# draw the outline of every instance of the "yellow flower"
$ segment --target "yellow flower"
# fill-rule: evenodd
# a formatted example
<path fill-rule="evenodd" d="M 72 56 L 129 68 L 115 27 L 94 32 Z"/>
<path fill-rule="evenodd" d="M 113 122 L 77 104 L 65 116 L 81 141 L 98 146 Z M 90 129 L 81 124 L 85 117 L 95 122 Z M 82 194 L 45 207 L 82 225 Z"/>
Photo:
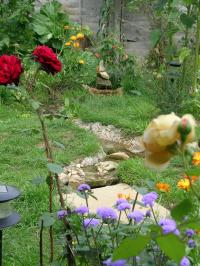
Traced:
<path fill-rule="evenodd" d="M 69 41 L 65 43 L 65 46 L 71 46 L 71 41 L 70 43 Z"/>
<path fill-rule="evenodd" d="M 156 188 L 162 192 L 169 192 L 170 190 L 170 186 L 166 183 L 157 183 L 156 186 Z"/>
<path fill-rule="evenodd" d="M 77 37 L 74 35 L 73 34 L 70 38 L 70 40 L 75 41 L 77 40 Z"/>
<path fill-rule="evenodd" d="M 192 177 L 185 176 L 185 178 L 189 180 L 190 180 L 193 184 L 196 180 L 197 182 L 198 176 L 190 176 Z"/>
<path fill-rule="evenodd" d="M 85 61 L 81 59 L 80 61 L 79 59 L 79 64 L 83 64 L 81 65 L 85 64 Z"/>
<path fill-rule="evenodd" d="M 192 162 L 192 164 L 198 166 L 196 165 L 200 165 L 200 152 L 194 152 Z"/>
<path fill-rule="evenodd" d="M 73 45 L 75 48 L 79 48 L 80 46 L 79 42 L 74 42 Z"/>
<path fill-rule="evenodd" d="M 195 122 L 194 118 L 190 115 L 185 115 L 181 118 L 177 116 L 173 113 L 166 115 L 161 115 L 151 121 L 147 128 L 144 132 L 142 140 L 145 148 L 145 153 L 146 163 L 149 167 L 157 169 L 163 169 L 168 165 L 169 161 L 174 154 L 170 152 L 169 146 L 175 144 L 182 139 L 178 131 L 178 127 L 181 122 L 186 119 L 191 126 L 191 130 L 189 134 L 188 134 L 184 143 L 186 144 L 192 141 L 194 137 L 195 133 Z"/>
<path fill-rule="evenodd" d="M 188 191 L 189 191 L 190 187 L 190 183 L 189 179 L 185 179 L 187 178 L 183 179 L 180 179 L 177 184 L 178 188 Z"/>
<path fill-rule="evenodd" d="M 67 25 L 65 26 L 64 27 L 65 31 L 66 30 L 70 29 L 70 27 L 71 26 Z"/>
<path fill-rule="evenodd" d="M 84 37 L 85 37 L 83 33 L 78 33 L 76 37 L 78 38 L 76 39 L 84 39 Z"/>

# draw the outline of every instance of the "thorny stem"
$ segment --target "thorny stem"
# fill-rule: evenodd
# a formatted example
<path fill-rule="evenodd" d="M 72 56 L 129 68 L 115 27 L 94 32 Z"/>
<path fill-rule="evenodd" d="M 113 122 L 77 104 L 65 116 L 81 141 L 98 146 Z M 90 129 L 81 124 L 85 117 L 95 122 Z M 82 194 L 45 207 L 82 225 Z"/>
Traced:
<path fill-rule="evenodd" d="M 54 162 L 52 152 L 48 137 L 47 129 L 45 125 L 43 117 L 41 111 L 37 108 L 36 113 L 37 115 L 41 125 L 44 143 L 45 145 L 45 151 L 48 162 Z M 66 234 L 67 242 L 67 256 L 68 266 L 71 266 L 75 264 L 75 261 L 73 253 L 71 249 L 71 245 L 72 239 L 71 235 L 68 233 Z M 32 100 L 36 100 L 32 92 L 34 87 L 36 83 L 36 78 L 40 68 L 37 68 L 32 80 L 28 85 L 27 90 Z M 53 178 L 54 178 L 51 172 L 49 172 L 49 177 L 50 181 L 49 188 L 49 212 L 52 213 L 53 209 L 52 205 L 53 183 Z M 49 231 L 50 237 L 50 262 L 54 261 L 53 260 L 54 254 L 53 228 L 51 225 Z M 55 176 L 56 180 L 56 183 L 60 201 L 61 207 L 66 210 L 63 197 L 59 182 L 58 175 Z M 71 229 L 69 224 L 66 220 L 64 222 L 65 228 L 68 232 Z"/>

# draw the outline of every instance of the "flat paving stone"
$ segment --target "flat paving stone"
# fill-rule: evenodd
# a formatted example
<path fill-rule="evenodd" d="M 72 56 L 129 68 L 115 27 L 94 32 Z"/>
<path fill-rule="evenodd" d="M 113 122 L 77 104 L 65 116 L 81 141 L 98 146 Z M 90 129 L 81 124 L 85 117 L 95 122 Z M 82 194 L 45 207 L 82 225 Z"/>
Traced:
<path fill-rule="evenodd" d="M 131 199 L 135 199 L 136 194 L 137 192 L 130 186 L 126 184 L 120 183 L 115 185 L 98 188 L 92 189 L 94 196 L 98 199 L 96 200 L 90 196 L 89 201 L 89 206 L 90 212 L 95 213 L 98 207 L 113 207 L 115 203 L 118 198 L 118 194 L 121 193 L 126 195 L 130 195 Z M 64 194 L 64 199 L 68 201 L 68 205 L 69 204 L 75 207 L 78 207 L 82 205 L 85 205 L 85 200 L 75 193 L 74 192 L 69 194 Z M 170 213 L 169 210 L 168 210 L 156 202 L 153 208 L 157 218 L 159 218 L 157 219 L 169 217 Z M 140 205 L 136 204 L 135 210 L 138 210 L 146 212 L 149 208 L 144 207 Z M 123 211 L 123 214 L 121 220 L 124 222 L 128 221 L 127 220 L 126 216 Z M 138 195 L 138 201 L 141 201 L 142 195 Z"/>

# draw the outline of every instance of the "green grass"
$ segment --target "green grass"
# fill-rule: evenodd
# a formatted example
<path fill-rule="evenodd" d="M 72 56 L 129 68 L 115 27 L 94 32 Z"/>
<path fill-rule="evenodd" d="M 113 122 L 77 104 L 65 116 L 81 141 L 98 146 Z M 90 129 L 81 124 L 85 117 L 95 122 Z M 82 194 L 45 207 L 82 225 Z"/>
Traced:
<path fill-rule="evenodd" d="M 141 187 L 148 187 L 149 183 L 149 180 L 153 181 L 149 189 L 151 190 L 156 190 L 155 184 L 158 182 L 164 183 L 168 183 L 170 185 L 171 189 L 169 193 L 162 193 L 161 202 L 164 206 L 168 207 L 172 204 L 179 201 L 183 196 L 184 192 L 177 188 L 177 182 L 181 176 L 181 172 L 180 163 L 179 159 L 176 157 L 170 162 L 170 166 L 161 172 L 157 172 L 145 167 L 144 158 L 136 157 L 137 158 L 130 159 L 126 161 L 121 162 L 118 168 L 117 172 L 118 178 L 119 176 L 120 181 L 126 183 L 130 185 L 135 185 Z"/>
<path fill-rule="evenodd" d="M 122 129 L 125 133 L 134 135 L 138 135 L 142 133 L 151 119 L 157 115 L 158 111 L 155 107 L 154 103 L 149 98 L 142 96 L 132 96 L 128 95 L 118 96 L 102 96 L 90 95 L 86 93 L 79 91 L 65 93 L 67 97 L 69 97 L 70 101 L 73 105 L 77 114 L 83 121 L 90 122 L 100 122 L 106 125 L 111 124 L 117 127 Z"/>
<path fill-rule="evenodd" d="M 46 211 L 48 211 L 48 189 L 46 184 L 42 184 L 38 186 L 34 185 L 30 182 L 35 176 L 47 176 L 46 160 L 44 153 L 44 148 L 39 125 L 35 115 L 25 110 L 18 111 L 15 107 L 1 105 L 0 112 L 0 177 L 1 183 L 17 186 L 21 191 L 23 195 L 15 202 L 14 206 L 21 215 L 21 222 L 15 227 L 4 230 L 4 266 L 21 266 L 38 265 L 39 252 L 38 247 L 38 218 Z M 53 151 L 56 161 L 64 165 L 78 158 L 84 157 L 88 155 L 96 153 L 99 147 L 97 139 L 91 134 L 82 129 L 78 128 L 69 122 L 57 120 L 47 121 L 51 143 L 53 144 Z M 61 143 L 66 147 L 64 149 L 60 148 L 54 144 L 54 140 Z M 48 258 L 48 243 L 45 247 L 45 257 Z M 59 207 L 54 200 L 54 210 L 57 211 Z M 47 230 L 46 230 L 45 238 L 47 238 Z M 46 260 L 45 265 L 49 265 Z M 59 248 L 56 245 L 56 250 Z"/>

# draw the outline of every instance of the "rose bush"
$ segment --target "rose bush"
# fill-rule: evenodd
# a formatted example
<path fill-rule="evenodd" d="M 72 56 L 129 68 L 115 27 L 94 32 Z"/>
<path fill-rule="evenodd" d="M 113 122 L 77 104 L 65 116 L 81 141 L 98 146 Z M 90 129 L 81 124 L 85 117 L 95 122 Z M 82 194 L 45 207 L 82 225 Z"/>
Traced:
<path fill-rule="evenodd" d="M 48 47 L 44 45 L 40 46 L 37 46 L 33 52 L 34 59 L 35 61 L 40 63 L 42 67 L 43 70 L 53 75 L 56 73 L 60 72 L 62 69 L 62 65 L 60 61 L 58 59 L 56 55 L 51 48 Z"/>
<path fill-rule="evenodd" d="M 6 85 L 14 83 L 16 85 L 18 85 L 20 76 L 23 71 L 23 68 L 20 59 L 13 55 L 2 55 L 0 58 L 0 85 Z"/>

